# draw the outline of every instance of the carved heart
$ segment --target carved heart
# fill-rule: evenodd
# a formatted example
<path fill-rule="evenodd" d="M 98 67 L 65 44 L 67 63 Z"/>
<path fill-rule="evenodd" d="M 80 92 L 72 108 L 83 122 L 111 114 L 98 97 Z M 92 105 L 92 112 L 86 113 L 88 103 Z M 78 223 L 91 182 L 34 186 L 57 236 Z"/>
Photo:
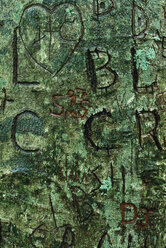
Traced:
<path fill-rule="evenodd" d="M 51 9 L 41 4 L 33 4 L 25 8 L 22 14 L 19 25 L 19 30 L 21 38 L 25 48 L 35 63 L 36 63 L 45 70 L 55 75 L 62 70 L 64 66 L 68 63 L 83 37 L 84 33 L 84 27 L 80 10 L 74 3 L 63 3 L 56 5 Z"/>

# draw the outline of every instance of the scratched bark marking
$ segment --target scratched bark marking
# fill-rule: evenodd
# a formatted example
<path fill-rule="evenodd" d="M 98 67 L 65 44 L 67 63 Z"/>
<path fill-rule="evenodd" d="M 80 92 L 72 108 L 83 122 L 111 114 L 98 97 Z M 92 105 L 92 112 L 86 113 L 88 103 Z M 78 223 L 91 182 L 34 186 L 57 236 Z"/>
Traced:
<path fill-rule="evenodd" d="M 166 89 L 165 85 L 166 71 L 166 7 L 163 0 L 94 0 L 62 1 L 44 0 L 37 3 L 27 0 L 1 0 L 0 29 L 0 183 L 0 247 L 5 248 L 13 247 L 32 248 L 92 248 L 134 248 L 147 247 L 165 248 L 166 239 L 164 235 L 165 223 L 165 197 L 166 121 Z"/>

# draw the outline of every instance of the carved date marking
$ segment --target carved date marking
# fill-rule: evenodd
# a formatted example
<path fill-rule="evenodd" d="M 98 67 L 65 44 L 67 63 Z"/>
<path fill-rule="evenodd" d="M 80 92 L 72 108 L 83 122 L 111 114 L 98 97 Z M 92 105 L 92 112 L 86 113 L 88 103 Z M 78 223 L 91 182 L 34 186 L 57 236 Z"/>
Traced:
<path fill-rule="evenodd" d="M 84 120 L 86 118 L 88 111 L 84 106 L 84 104 L 88 104 L 90 103 L 89 100 L 85 99 L 86 95 L 86 90 L 84 89 L 76 88 L 76 91 L 69 89 L 66 95 L 54 95 L 53 98 L 53 102 L 56 107 L 61 111 L 57 113 L 51 111 L 51 113 L 50 114 L 55 117 L 65 117 L 66 120 L 69 115 L 70 115 L 76 120 L 78 121 L 78 119 Z M 64 98 L 62 97 L 67 97 L 67 99 L 69 99 L 71 104 L 69 105 L 70 109 L 65 109 L 65 107 L 64 106 L 57 103 L 57 100 L 60 98 Z M 76 105 L 76 107 L 78 110 L 71 109 L 72 105 L 73 106 Z"/>

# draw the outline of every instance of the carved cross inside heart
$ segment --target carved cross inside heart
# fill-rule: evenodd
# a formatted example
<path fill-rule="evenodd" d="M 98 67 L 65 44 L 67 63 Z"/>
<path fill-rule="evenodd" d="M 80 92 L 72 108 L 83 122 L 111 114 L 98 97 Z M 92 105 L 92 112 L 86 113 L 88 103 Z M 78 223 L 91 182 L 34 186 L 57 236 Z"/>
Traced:
<path fill-rule="evenodd" d="M 57 5 L 56 5 L 51 9 L 41 4 L 33 4 L 25 8 L 22 14 L 19 25 L 19 32 L 23 43 L 26 50 L 35 63 L 48 72 L 55 75 L 62 70 L 65 65 L 69 62 L 71 58 L 78 46 L 84 35 L 84 27 L 80 10 L 74 3 L 62 3 Z"/>

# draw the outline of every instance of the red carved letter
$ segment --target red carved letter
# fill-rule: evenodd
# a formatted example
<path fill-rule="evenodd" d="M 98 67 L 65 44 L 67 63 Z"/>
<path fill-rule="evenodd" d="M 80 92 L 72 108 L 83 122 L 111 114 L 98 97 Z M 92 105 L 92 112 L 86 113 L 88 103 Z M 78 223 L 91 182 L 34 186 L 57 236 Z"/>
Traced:
<path fill-rule="evenodd" d="M 130 203 L 129 204 L 124 202 L 120 204 L 121 214 L 121 219 L 122 217 L 121 224 L 127 224 L 135 222 L 137 218 L 137 208 L 134 204 Z M 127 208 L 128 207 L 132 207 L 134 211 L 134 215 L 133 219 L 128 221 L 126 220 L 125 219 L 125 208 Z"/>
<path fill-rule="evenodd" d="M 145 217 L 145 225 L 143 225 L 137 224 L 138 227 L 142 229 L 145 229 L 147 227 L 148 223 L 148 218 L 151 212 L 152 214 L 152 211 L 148 210 L 145 208 L 140 208 L 140 210 L 146 210 Z"/>

